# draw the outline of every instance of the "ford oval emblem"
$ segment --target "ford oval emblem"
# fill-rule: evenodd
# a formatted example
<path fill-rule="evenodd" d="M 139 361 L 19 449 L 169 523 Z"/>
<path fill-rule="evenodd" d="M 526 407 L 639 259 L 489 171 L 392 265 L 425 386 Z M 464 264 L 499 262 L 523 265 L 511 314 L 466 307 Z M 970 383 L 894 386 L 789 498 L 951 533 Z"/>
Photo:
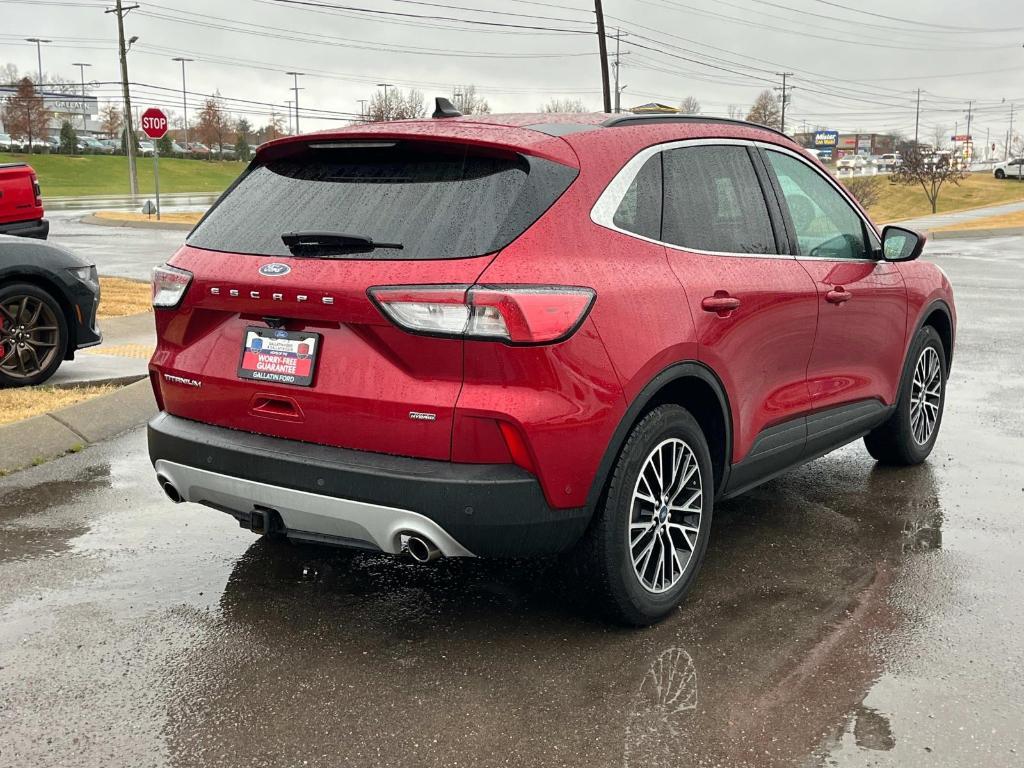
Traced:
<path fill-rule="evenodd" d="M 261 275 L 269 277 L 276 277 L 283 276 L 291 272 L 291 268 L 289 265 L 281 263 L 270 263 L 261 266 L 258 271 Z"/>

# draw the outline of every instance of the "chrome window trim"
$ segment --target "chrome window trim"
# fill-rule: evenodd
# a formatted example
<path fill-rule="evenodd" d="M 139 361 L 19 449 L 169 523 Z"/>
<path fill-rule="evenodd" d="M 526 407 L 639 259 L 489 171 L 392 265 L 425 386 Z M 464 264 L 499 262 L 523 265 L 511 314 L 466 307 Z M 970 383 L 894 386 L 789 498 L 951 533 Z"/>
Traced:
<path fill-rule="evenodd" d="M 652 238 L 621 228 L 614 223 L 614 216 L 628 189 L 646 162 L 657 154 L 674 149 L 698 146 L 744 146 L 782 152 L 796 158 L 830 182 L 865 225 L 871 233 L 878 237 L 874 226 L 851 201 L 850 195 L 833 179 L 792 149 L 760 140 L 725 138 L 698 138 L 672 141 L 646 147 L 630 158 L 607 185 L 591 209 L 590 218 L 597 225 L 630 237 L 662 246 L 672 250 L 705 255 L 768 259 L 827 261 L 846 263 L 878 263 L 878 259 L 836 259 L 818 256 L 804 256 L 789 254 L 769 254 L 714 251 L 682 246 Z"/>

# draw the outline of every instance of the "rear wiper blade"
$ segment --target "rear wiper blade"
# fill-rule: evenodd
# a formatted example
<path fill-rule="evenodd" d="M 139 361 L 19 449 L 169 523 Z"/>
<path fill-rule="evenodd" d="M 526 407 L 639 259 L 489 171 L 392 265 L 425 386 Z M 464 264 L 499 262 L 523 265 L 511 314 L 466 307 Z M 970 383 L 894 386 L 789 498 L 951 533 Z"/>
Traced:
<path fill-rule="evenodd" d="M 367 236 L 344 233 L 308 231 L 282 233 L 281 240 L 293 253 L 305 251 L 324 252 L 368 252 L 378 249 L 402 249 L 403 245 L 399 243 L 392 243 L 376 242 L 371 238 Z"/>

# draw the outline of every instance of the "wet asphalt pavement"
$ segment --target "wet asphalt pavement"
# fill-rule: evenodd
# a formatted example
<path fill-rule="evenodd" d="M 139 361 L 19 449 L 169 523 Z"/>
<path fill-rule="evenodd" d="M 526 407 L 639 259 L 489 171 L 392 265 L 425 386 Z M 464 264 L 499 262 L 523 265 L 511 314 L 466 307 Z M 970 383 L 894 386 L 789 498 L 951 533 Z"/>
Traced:
<path fill-rule="evenodd" d="M 48 210 L 46 215 L 50 222 L 50 241 L 67 248 L 96 265 L 100 275 L 122 277 L 149 281 L 153 267 L 168 261 L 184 240 L 188 232 L 178 230 L 140 229 L 121 227 L 108 227 L 80 222 L 86 212 L 79 210 Z M 163 210 L 193 210 L 195 206 L 165 206 Z"/>
<path fill-rule="evenodd" d="M 1022 354 L 1024 239 L 941 241 L 928 249 L 957 286 L 960 328 L 942 432 L 928 463 L 901 471 L 876 467 L 859 442 L 718 507 L 704 571 L 688 601 L 668 621 L 647 630 L 623 630 L 605 625 L 588 605 L 586 591 L 555 562 L 507 563 L 443 561 L 425 567 L 387 558 L 292 546 L 257 539 L 220 512 L 166 501 L 155 485 L 142 431 L 0 480 L 0 766 L 1020 766 L 1024 763 L 1024 371 Z"/>

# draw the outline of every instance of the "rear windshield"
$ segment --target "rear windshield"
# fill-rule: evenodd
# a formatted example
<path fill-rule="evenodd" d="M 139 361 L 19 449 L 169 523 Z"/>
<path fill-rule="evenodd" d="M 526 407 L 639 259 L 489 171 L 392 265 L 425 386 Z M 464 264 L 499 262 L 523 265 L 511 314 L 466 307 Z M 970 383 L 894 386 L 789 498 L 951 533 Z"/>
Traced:
<path fill-rule="evenodd" d="M 373 147 L 350 141 L 338 146 L 322 145 L 281 149 L 289 154 L 254 163 L 190 234 L 188 244 L 202 249 L 269 256 L 291 255 L 280 236 L 293 232 L 327 232 L 369 238 L 376 242 L 403 246 L 335 256 L 330 258 L 381 259 L 442 259 L 478 256 L 499 250 L 520 235 L 564 192 L 578 171 L 557 163 L 511 153 L 484 153 L 466 145 L 417 142 L 375 142 Z"/>

